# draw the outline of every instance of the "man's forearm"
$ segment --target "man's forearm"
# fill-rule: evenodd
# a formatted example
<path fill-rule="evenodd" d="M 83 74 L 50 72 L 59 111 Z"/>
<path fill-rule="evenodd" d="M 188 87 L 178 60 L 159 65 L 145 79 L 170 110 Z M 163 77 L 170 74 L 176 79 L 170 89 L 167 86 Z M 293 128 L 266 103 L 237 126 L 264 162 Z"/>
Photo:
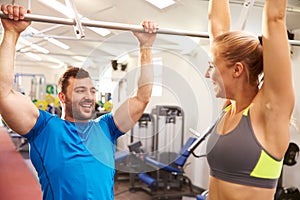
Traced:
<path fill-rule="evenodd" d="M 0 96 L 2 96 L 7 95 L 7 94 L 10 90 L 12 88 L 14 71 L 14 63 L 16 47 L 16 44 L 19 37 L 19 34 L 15 32 L 4 32 L 4 33 L 0 47 Z"/>
<path fill-rule="evenodd" d="M 152 52 L 151 47 L 141 47 L 140 50 L 140 66 L 141 64 L 140 77 L 138 82 L 138 86 L 137 95 L 138 99 L 142 101 L 147 103 L 150 99 L 152 91 L 153 79 L 153 71 L 152 56 Z"/>

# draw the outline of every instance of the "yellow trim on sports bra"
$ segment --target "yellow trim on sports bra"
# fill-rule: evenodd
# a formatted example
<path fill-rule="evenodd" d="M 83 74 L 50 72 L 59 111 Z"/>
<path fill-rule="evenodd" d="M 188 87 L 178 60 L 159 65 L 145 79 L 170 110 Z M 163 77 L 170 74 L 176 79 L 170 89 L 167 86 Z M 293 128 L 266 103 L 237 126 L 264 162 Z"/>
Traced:
<path fill-rule="evenodd" d="M 248 116 L 248 112 L 250 108 L 251 104 L 243 111 L 243 114 L 244 116 Z"/>
<path fill-rule="evenodd" d="M 277 161 L 270 156 L 263 150 L 262 149 L 260 157 L 255 167 L 250 175 L 251 176 L 261 178 L 271 179 L 275 179 L 279 178 L 281 171 L 283 163 L 283 158 L 281 161 Z"/>
<path fill-rule="evenodd" d="M 243 115 L 246 116 L 248 116 L 248 112 L 250 108 L 251 104 L 243 111 Z M 223 109 L 224 112 L 228 112 L 232 107 L 232 104 L 230 104 Z"/>
<path fill-rule="evenodd" d="M 233 104 L 230 104 L 226 106 L 223 110 L 225 112 L 227 112 L 231 109 L 232 105 Z"/>

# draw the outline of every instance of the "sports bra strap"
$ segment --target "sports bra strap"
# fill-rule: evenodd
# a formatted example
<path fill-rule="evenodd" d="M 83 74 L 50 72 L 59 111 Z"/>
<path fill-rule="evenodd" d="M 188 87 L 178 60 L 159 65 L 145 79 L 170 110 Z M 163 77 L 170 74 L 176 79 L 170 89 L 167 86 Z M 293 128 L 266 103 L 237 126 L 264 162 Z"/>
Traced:
<path fill-rule="evenodd" d="M 251 106 L 251 103 L 248 107 L 247 105 L 247 108 L 244 109 L 243 114 L 244 116 L 248 116 L 248 112 Z M 224 113 L 228 112 L 232 107 L 232 104 L 230 104 L 226 106 L 223 110 Z"/>

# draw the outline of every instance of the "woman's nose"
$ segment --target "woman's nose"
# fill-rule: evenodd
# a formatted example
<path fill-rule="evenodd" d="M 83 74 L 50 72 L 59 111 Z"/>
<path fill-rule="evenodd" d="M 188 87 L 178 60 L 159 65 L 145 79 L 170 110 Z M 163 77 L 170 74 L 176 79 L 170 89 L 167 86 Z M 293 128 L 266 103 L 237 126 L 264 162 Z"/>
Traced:
<path fill-rule="evenodd" d="M 207 69 L 205 74 L 205 78 L 210 78 L 211 77 L 210 74 L 211 68 L 209 66 L 208 69 Z"/>

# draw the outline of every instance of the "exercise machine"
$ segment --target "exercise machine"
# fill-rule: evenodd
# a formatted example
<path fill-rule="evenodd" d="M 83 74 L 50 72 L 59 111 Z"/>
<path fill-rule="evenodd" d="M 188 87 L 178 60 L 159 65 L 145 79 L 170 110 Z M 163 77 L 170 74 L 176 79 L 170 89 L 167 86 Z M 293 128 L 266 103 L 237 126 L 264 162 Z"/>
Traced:
<path fill-rule="evenodd" d="M 184 133 L 184 113 L 183 109 L 177 106 L 167 105 L 158 105 L 153 109 L 151 113 L 154 118 L 155 122 L 154 147 L 155 155 L 157 160 L 164 163 L 172 163 L 175 159 L 177 155 L 180 151 L 183 145 Z"/>
<path fill-rule="evenodd" d="M 157 160 L 155 156 L 145 154 L 143 158 L 145 163 L 153 168 L 153 170 L 147 172 L 143 172 L 138 174 L 139 181 L 145 184 L 144 186 L 134 186 L 130 189 L 134 190 L 142 190 L 146 192 L 153 197 L 151 199 L 180 199 L 185 196 L 194 197 L 203 190 L 195 190 L 191 181 L 185 174 L 184 170 L 187 165 L 187 160 L 190 155 L 188 148 L 192 145 L 196 138 L 190 137 L 186 142 L 180 151 L 177 155 L 173 162 L 169 163 L 164 163 Z M 138 147 L 142 144 L 137 144 Z"/>
<path fill-rule="evenodd" d="M 277 188 L 274 200 L 300 200 L 300 193 L 298 188 L 294 187 L 284 187 L 283 184 L 282 178 L 283 170 L 279 179 Z M 297 163 L 296 159 L 298 158 L 299 152 L 299 148 L 296 143 L 291 142 L 285 154 L 283 164 L 288 166 L 292 166 L 296 164 Z"/>
<path fill-rule="evenodd" d="M 148 113 L 143 113 L 141 117 L 136 124 L 131 130 L 131 134 L 130 141 L 132 143 L 139 141 L 143 144 L 143 151 L 149 153 L 154 151 L 154 118 L 152 114 Z"/>

